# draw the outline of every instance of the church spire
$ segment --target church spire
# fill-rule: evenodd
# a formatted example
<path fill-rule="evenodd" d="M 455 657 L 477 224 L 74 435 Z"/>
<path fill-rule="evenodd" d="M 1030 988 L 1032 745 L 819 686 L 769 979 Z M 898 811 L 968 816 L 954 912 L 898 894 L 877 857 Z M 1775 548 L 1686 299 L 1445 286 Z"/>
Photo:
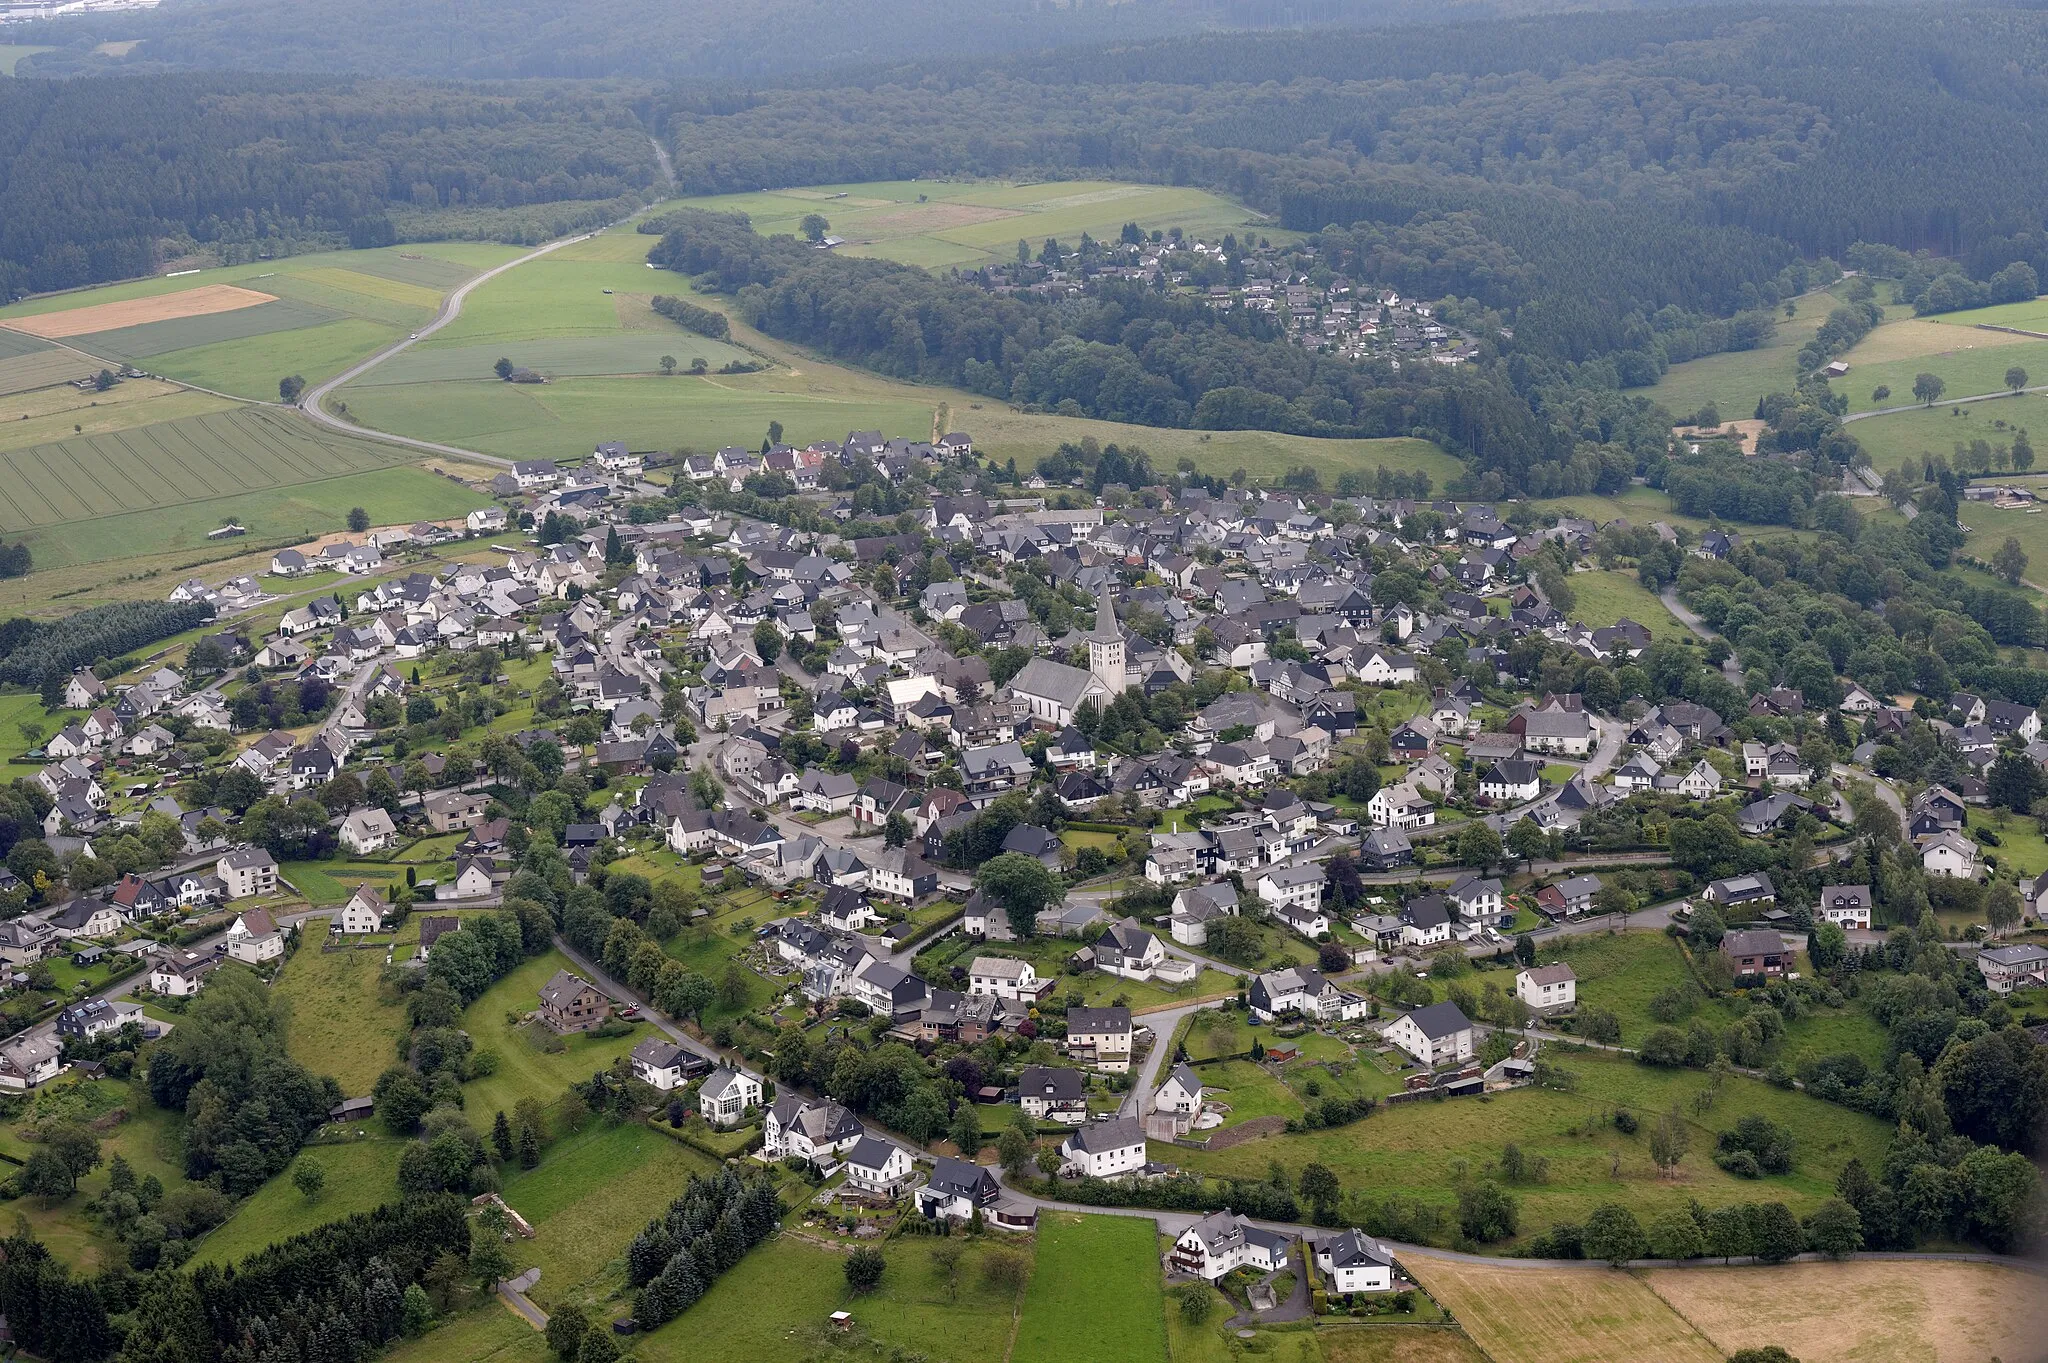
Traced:
<path fill-rule="evenodd" d="M 1087 636 L 1091 641 L 1120 642 L 1122 637 L 1119 629 L 1111 596 L 1106 586 L 1101 593 L 1094 625 Z"/>

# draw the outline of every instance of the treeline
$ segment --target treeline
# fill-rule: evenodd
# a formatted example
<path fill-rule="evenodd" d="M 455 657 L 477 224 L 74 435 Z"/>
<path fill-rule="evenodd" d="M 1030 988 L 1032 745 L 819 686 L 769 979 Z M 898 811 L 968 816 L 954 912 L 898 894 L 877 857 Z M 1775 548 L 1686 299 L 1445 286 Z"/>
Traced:
<path fill-rule="evenodd" d="M 104 659 L 114 658 L 205 623 L 214 613 L 211 605 L 194 602 L 128 602 L 96 607 L 47 623 L 20 616 L 0 625 L 0 682 L 40 686 L 53 677 L 60 696 L 63 683 L 77 669 Z"/>
<path fill-rule="evenodd" d="M 742 216 L 685 209 L 642 227 L 662 232 L 649 260 L 693 277 L 700 287 L 734 296 L 746 322 L 771 335 L 820 349 L 840 359 L 902 378 L 956 385 L 1003 400 L 1079 415 L 1156 426 L 1280 430 L 1298 434 L 1351 437 L 1426 434 L 1517 486 L 1530 466 L 1571 457 L 1571 433 L 1539 421 L 1526 402 L 1492 374 L 1430 366 L 1420 374 L 1315 355 L 1285 341 L 1270 317 L 1246 311 L 1215 313 L 1201 303 L 1119 283 L 1102 284 L 1084 298 L 1065 301 L 998 295 L 914 267 L 811 250 L 788 237 L 762 238 Z"/>
<path fill-rule="evenodd" d="M 701 1298 L 717 1278 L 736 1265 L 748 1250 L 774 1232 L 784 1210 L 772 1182 L 765 1178 L 743 1181 L 728 1169 L 712 1179 L 693 1174 L 684 1192 L 637 1234 L 627 1250 L 628 1284 L 637 1290 L 633 1315 L 640 1330 L 652 1330 L 675 1318 Z"/>
<path fill-rule="evenodd" d="M 388 207 L 498 209 L 571 200 L 608 200 L 650 189 L 659 173 L 649 142 L 622 97 L 602 86 L 442 87 L 408 83 L 231 76 L 159 77 L 59 81 L 14 80 L 0 86 L 0 298 L 152 273 L 172 253 L 254 242 L 294 241 L 304 246 L 381 245 L 396 239 Z"/>
<path fill-rule="evenodd" d="M 687 330 L 713 339 L 726 340 L 730 334 L 729 321 L 723 313 L 708 309 L 671 295 L 655 295 L 651 300 L 651 306 L 655 312 L 676 322 Z"/>

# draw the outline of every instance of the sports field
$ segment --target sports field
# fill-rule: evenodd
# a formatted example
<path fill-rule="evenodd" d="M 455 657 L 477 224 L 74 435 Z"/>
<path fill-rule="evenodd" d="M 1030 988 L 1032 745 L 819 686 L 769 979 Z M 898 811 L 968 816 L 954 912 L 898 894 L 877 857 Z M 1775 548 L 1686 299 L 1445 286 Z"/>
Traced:
<path fill-rule="evenodd" d="M 685 200 L 691 206 L 744 214 L 765 234 L 797 234 L 805 216 L 823 215 L 848 254 L 874 256 L 932 268 L 979 266 L 1015 260 L 1018 240 L 1028 241 L 1034 254 L 1048 236 L 1072 246 L 1084 232 L 1099 240 L 1115 240 L 1125 223 L 1134 222 L 1147 231 L 1179 227 L 1192 235 L 1216 236 L 1228 231 L 1276 237 L 1286 235 L 1262 215 L 1204 190 L 1097 181 L 1020 184 L 989 181 L 916 181 L 809 187 Z"/>

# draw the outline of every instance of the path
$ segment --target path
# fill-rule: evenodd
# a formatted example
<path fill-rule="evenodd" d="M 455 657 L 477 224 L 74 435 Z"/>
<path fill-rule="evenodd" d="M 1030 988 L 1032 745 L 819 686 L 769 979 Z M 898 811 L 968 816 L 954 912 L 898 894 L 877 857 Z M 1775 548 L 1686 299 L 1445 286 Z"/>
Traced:
<path fill-rule="evenodd" d="M 498 1281 L 496 1289 L 498 1297 L 536 1331 L 545 1331 L 550 1318 L 523 1291 L 512 1285 L 518 1279 Z"/>
<path fill-rule="evenodd" d="M 595 233 L 585 233 L 552 241 L 466 281 L 447 296 L 436 316 L 404 340 L 397 341 L 336 376 L 304 392 L 298 406 L 311 420 L 338 431 L 509 469 L 514 461 L 500 456 L 362 427 L 326 411 L 323 403 L 330 394 L 450 324 L 460 315 L 464 301 L 473 290 L 498 276 L 571 243 L 582 241 Z"/>
<path fill-rule="evenodd" d="M 670 155 L 657 136 L 650 134 L 649 139 L 653 147 L 658 164 L 667 185 L 672 190 L 677 186 L 677 180 Z"/>
<path fill-rule="evenodd" d="M 1659 599 L 1672 614 L 1693 633 L 1704 641 L 1710 642 L 1721 638 L 1706 622 L 1679 599 L 1673 587 L 1667 586 L 1659 595 Z M 1740 690 L 1743 681 L 1741 669 L 1732 650 L 1721 666 L 1724 676 Z"/>
<path fill-rule="evenodd" d="M 1841 419 L 1844 424 L 1870 418 L 1931 409 L 1936 406 L 1956 406 L 2017 396 L 2012 389 L 2002 389 L 1994 392 L 1958 397 L 1944 397 L 1931 404 L 1916 402 L 1844 415 Z M 2018 391 L 2024 393 L 2037 393 L 2048 392 L 2048 384 L 2028 386 Z M 2019 333 L 2033 335 L 2037 333 Z"/>

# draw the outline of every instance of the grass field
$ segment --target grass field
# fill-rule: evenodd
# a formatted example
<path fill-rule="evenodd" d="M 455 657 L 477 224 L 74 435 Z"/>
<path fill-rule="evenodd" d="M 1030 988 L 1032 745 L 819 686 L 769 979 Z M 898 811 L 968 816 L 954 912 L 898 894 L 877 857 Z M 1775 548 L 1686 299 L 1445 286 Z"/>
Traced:
<path fill-rule="evenodd" d="M 2020 396 L 1957 406 L 1946 403 L 1849 422 L 1846 428 L 1869 452 L 1872 464 L 1880 472 L 1897 468 L 1903 460 L 1917 460 L 1924 454 L 1940 453 L 1952 457 L 1953 445 L 1982 439 L 1992 445 L 2010 445 L 2015 428 L 2026 428 L 2031 433 L 2048 429 L 2048 395 L 2029 393 Z M 1965 395 L 1951 388 L 1951 396 Z M 2038 366 L 2048 373 L 2048 362 Z M 1909 390 L 1903 400 L 1911 401 Z"/>
<path fill-rule="evenodd" d="M 383 1136 L 379 1126 L 376 1136 L 346 1144 L 308 1146 L 298 1155 L 298 1162 L 318 1164 L 327 1178 L 319 1199 L 309 1201 L 292 1183 L 289 1175 L 273 1178 L 242 1203 L 230 1219 L 202 1240 L 195 1255 L 195 1262 L 224 1264 L 247 1256 L 281 1240 L 400 1198 L 395 1176 L 404 1142 Z"/>
<path fill-rule="evenodd" d="M 388 1363 L 447 1363 L 451 1360 L 476 1363 L 548 1363 L 556 1357 L 548 1350 L 543 1336 L 499 1300 L 485 1297 L 470 1310 L 444 1322 L 418 1338 L 401 1340 L 380 1357 Z"/>
<path fill-rule="evenodd" d="M 154 1175 L 170 1190 L 184 1182 L 182 1155 L 184 1115 L 155 1107 L 145 1087 L 118 1080 L 76 1080 L 66 1077 L 45 1086 L 45 1094 L 61 1094 L 76 1084 L 90 1091 L 86 1110 L 96 1114 L 124 1108 L 129 1117 L 99 1134 L 103 1159 L 123 1155 L 139 1177 Z M 23 1197 L 8 1204 L 9 1213 L 24 1218 L 37 1236 L 65 1261 L 85 1270 L 125 1260 L 122 1249 L 86 1210 L 85 1203 L 106 1190 L 108 1173 L 104 1163 L 80 1180 L 78 1192 L 52 1207 L 39 1197 Z M 34 1147 L 22 1139 L 16 1125 L 0 1129 L 0 1147 L 18 1158 L 25 1158 Z"/>
<path fill-rule="evenodd" d="M 551 1144 L 536 1169 L 511 1173 L 502 1192 L 508 1204 L 536 1226 L 536 1239 L 515 1242 L 511 1250 L 521 1267 L 540 1267 L 543 1275 L 534 1295 L 547 1306 L 589 1295 L 592 1281 L 620 1256 L 642 1226 L 680 1192 L 691 1174 L 711 1172 L 713 1160 L 638 1122 L 612 1126 L 593 1118 L 583 1130 Z"/>
<path fill-rule="evenodd" d="M 97 373 L 97 368 L 92 362 L 72 352 L 55 348 L 0 354 L 0 395 L 10 395 L 63 384 Z M 0 333 L 13 340 L 14 333 Z"/>
<path fill-rule="evenodd" d="M 1494 1363 L 1722 1363 L 1726 1355 L 1637 1277 L 1607 1269 L 1530 1269 L 1458 1262 L 1412 1254 L 1402 1261 L 1419 1282 L 1449 1310 Z"/>
<path fill-rule="evenodd" d="M 569 961 L 558 952 L 550 952 L 518 967 L 471 1004 L 464 1014 L 463 1026 L 473 1038 L 477 1052 L 494 1051 L 499 1062 L 495 1074 L 470 1081 L 465 1090 L 465 1105 L 474 1119 L 487 1126 L 498 1109 L 510 1112 L 520 1099 L 530 1097 L 547 1104 L 560 1096 L 571 1080 L 583 1080 L 628 1052 L 649 1029 L 642 1023 L 628 1036 L 601 1039 L 587 1034 L 564 1038 L 564 1050 L 550 1054 L 539 1047 L 540 1037 L 519 1026 L 517 1019 L 537 1009 L 539 988 L 558 970 L 569 969 Z"/>
<path fill-rule="evenodd" d="M 1776 1343 L 1806 1363 L 1852 1363 L 1879 1358 L 1894 1363 L 1977 1363 L 1994 1357 L 2012 1363 L 2043 1358 L 2043 1341 L 2048 1338 L 2048 1298 L 2038 1278 L 2017 1270 L 1987 1264 L 1856 1260 L 1842 1263 L 1799 1263 L 1770 1268 L 1711 1268 L 1653 1271 L 1646 1275 L 1649 1287 L 1724 1352 Z"/>
<path fill-rule="evenodd" d="M 2007 536 L 2016 539 L 2029 558 L 2026 580 L 2037 583 L 2048 579 L 2048 506 L 2037 509 L 2002 509 L 1985 502 L 1962 502 L 1958 508 L 1958 520 L 1970 531 L 1965 551 L 1979 559 L 1989 561 Z M 1882 418 L 1874 421 L 1858 423 L 1852 429 L 1860 434 L 1864 426 L 1875 426 L 1897 418 Z"/>
<path fill-rule="evenodd" d="M 47 46 L 15 44 L 0 44 L 0 76 L 14 76 L 17 63 L 30 56 L 53 49 Z"/>
<path fill-rule="evenodd" d="M 1622 1136 L 1605 1119 L 1617 1106 L 1648 1114 L 1685 1106 L 1706 1081 L 1701 1074 L 1658 1070 L 1602 1055 L 1555 1053 L 1552 1058 L 1578 1077 L 1574 1092 L 1528 1088 L 1479 1100 L 1402 1104 L 1345 1128 L 1257 1139 L 1224 1151 L 1175 1150 L 1175 1162 L 1204 1175 L 1263 1178 L 1274 1160 L 1292 1172 L 1314 1160 L 1337 1172 L 1345 1188 L 1379 1197 L 1397 1193 L 1448 1208 L 1456 1201 L 1459 1164 L 1475 1177 L 1512 1141 L 1550 1162 L 1548 1182 L 1516 1186 L 1523 1235 L 1537 1234 L 1559 1221 L 1580 1221 L 1603 1202 L 1622 1202 L 1645 1220 L 1696 1199 L 1708 1206 L 1767 1199 L 1782 1200 L 1802 1214 L 1833 1194 L 1833 1184 L 1846 1159 L 1881 1160 L 1887 1128 L 1874 1119 L 1754 1080 L 1732 1079 L 1708 1113 L 1687 1116 L 1693 1131 L 1692 1149 L 1674 1178 L 1661 1177 L 1648 1157 L 1647 1135 Z M 1714 1134 L 1754 1111 L 1791 1127 L 1799 1144 L 1793 1173 L 1759 1180 L 1740 1180 L 1716 1168 L 1707 1156 Z M 1413 1157 L 1418 1149 L 1433 1152 L 1426 1162 Z"/>
<path fill-rule="evenodd" d="M 1771 344 L 1754 350 L 1713 355 L 1672 366 L 1645 394 L 1665 407 L 1677 419 L 1683 419 L 1708 402 L 1717 405 L 1723 421 L 1750 415 L 1761 397 L 1773 391 L 1790 391 L 1795 383 L 1794 362 L 1799 349 L 1815 335 L 1835 300 L 1819 291 L 1797 298 L 1798 316 L 1787 320 L 1780 314 Z"/>
<path fill-rule="evenodd" d="M 691 206 L 745 214 L 763 234 L 797 234 L 803 217 L 816 212 L 828 218 L 833 234 L 846 240 L 845 253 L 885 258 L 936 269 L 953 266 L 972 268 L 1015 260 L 1017 241 L 1028 239 L 1034 254 L 1048 235 L 1071 247 L 1084 231 L 1099 240 L 1115 241 L 1124 223 L 1135 221 L 1146 230 L 1180 227 L 1191 234 L 1216 236 L 1227 230 L 1287 237 L 1259 214 L 1203 190 L 1105 182 L 1038 183 L 916 181 L 811 187 L 685 200 Z"/>
<path fill-rule="evenodd" d="M 1012 1363 L 1135 1363 L 1165 1359 L 1164 1296 L 1155 1226 L 1147 1219 L 1045 1212 L 1039 1218 L 1035 1262 L 1010 1356 Z"/>
<path fill-rule="evenodd" d="M 1633 570 L 1602 570 L 1574 574 L 1567 580 L 1577 599 L 1570 616 L 1591 628 L 1611 626 L 1624 617 L 1648 628 L 1653 639 L 1685 639 L 1690 634 L 1654 594 L 1643 586 Z"/>
<path fill-rule="evenodd" d="M 316 925 L 286 964 L 275 985 L 276 992 L 289 1003 L 292 1013 L 286 1041 L 291 1055 L 316 1072 L 333 1076 L 348 1096 L 366 1095 L 379 1074 L 398 1061 L 397 1043 L 407 1030 L 404 1008 L 395 995 L 387 997 L 379 982 L 383 953 L 372 951 L 322 951 L 317 939 L 322 935 Z"/>

